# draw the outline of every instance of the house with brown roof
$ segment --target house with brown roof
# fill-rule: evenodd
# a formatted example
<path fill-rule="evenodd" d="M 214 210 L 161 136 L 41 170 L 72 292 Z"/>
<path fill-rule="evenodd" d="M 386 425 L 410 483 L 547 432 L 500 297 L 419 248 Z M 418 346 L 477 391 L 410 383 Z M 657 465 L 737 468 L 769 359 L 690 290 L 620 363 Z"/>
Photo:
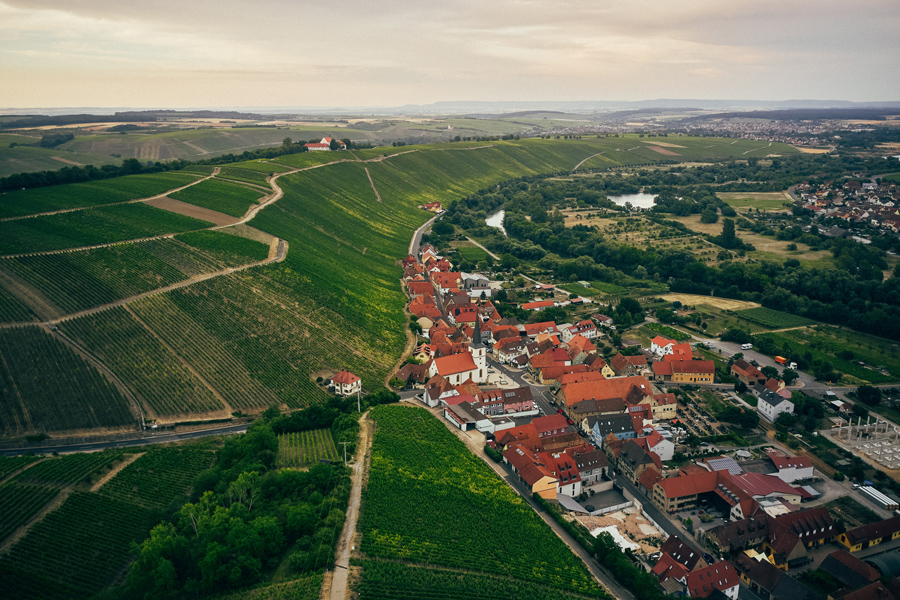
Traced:
<path fill-rule="evenodd" d="M 662 472 L 662 463 L 658 456 L 641 445 L 637 439 L 629 439 L 625 443 L 619 453 L 616 462 L 617 466 L 622 473 L 632 484 L 636 484 L 648 467 L 655 466 L 658 472 Z"/>
<path fill-rule="evenodd" d="M 361 393 L 362 389 L 362 383 L 359 377 L 346 370 L 341 370 L 331 378 L 330 386 L 333 386 L 333 391 L 335 395 L 345 397 Z"/>
<path fill-rule="evenodd" d="M 611 359 L 610 364 L 617 376 L 633 376 L 640 375 L 643 370 L 647 368 L 647 363 L 646 358 L 642 355 L 626 356 L 619 352 Z"/>
<path fill-rule="evenodd" d="M 574 458 L 565 452 L 531 452 L 521 445 L 517 444 L 512 446 L 503 453 L 504 460 L 524 484 L 529 487 L 532 493 L 536 493 L 549 500 L 555 500 L 557 493 L 573 497 L 580 495 L 582 488 L 582 483 L 577 463 Z"/>
<path fill-rule="evenodd" d="M 568 432 L 568 423 L 565 417 L 560 414 L 552 414 L 532 419 L 532 425 L 534 426 L 539 438 L 547 438 L 563 434 Z"/>
<path fill-rule="evenodd" d="M 727 561 L 721 561 L 705 567 L 698 569 L 687 574 L 686 579 L 687 594 L 692 598 L 707 598 L 716 590 L 722 591 L 730 600 L 737 600 L 740 579 L 736 569 Z"/>
<path fill-rule="evenodd" d="M 769 523 L 771 519 L 766 513 L 761 512 L 755 516 L 745 518 L 723 524 L 704 533 L 703 538 L 720 553 L 730 552 L 734 553 L 748 548 L 759 549 L 769 536 Z"/>
<path fill-rule="evenodd" d="M 714 383 L 715 375 L 715 365 L 714 361 L 698 360 L 667 360 L 654 362 L 652 367 L 655 380 L 676 383 L 700 384 L 701 385 Z"/>
<path fill-rule="evenodd" d="M 670 535 L 660 549 L 661 553 L 670 555 L 676 561 L 687 568 L 689 572 L 694 570 L 701 558 L 701 553 L 683 539 L 677 535 Z"/>
<path fill-rule="evenodd" d="M 578 447 L 569 448 L 565 451 L 575 460 L 582 483 L 583 487 L 589 487 L 598 484 L 601 480 L 609 475 L 609 462 L 607 456 L 600 450 L 588 444 Z"/>
<path fill-rule="evenodd" d="M 741 581 L 758 597 L 762 600 L 823 600 L 820 596 L 805 586 L 799 581 L 780 570 L 766 560 L 762 554 L 754 558 L 741 553 L 735 562 L 735 568 L 740 574 Z"/>
<path fill-rule="evenodd" d="M 753 388 L 756 384 L 764 385 L 767 377 L 755 366 L 743 359 L 739 359 L 733 362 L 730 371 L 731 375 L 749 388 Z"/>
<path fill-rule="evenodd" d="M 492 390 L 476 394 L 476 398 L 482 405 L 482 409 L 485 413 L 492 416 L 527 412 L 536 410 L 530 385 L 516 388 Z"/>
<path fill-rule="evenodd" d="M 410 363 L 403 366 L 394 377 L 404 382 L 404 389 L 424 389 L 425 385 L 428 379 L 428 367 L 423 364 L 414 364 Z"/>
<path fill-rule="evenodd" d="M 879 580 L 881 575 L 878 570 L 862 560 L 854 556 L 845 550 L 838 550 L 828 555 L 822 562 L 818 569 L 828 574 L 844 586 L 851 589 L 859 588 Z"/>
<path fill-rule="evenodd" d="M 854 552 L 889 541 L 897 539 L 900 535 L 900 517 L 893 517 L 888 519 L 855 528 L 847 531 L 841 534 L 837 537 L 837 541 L 851 552 Z"/>

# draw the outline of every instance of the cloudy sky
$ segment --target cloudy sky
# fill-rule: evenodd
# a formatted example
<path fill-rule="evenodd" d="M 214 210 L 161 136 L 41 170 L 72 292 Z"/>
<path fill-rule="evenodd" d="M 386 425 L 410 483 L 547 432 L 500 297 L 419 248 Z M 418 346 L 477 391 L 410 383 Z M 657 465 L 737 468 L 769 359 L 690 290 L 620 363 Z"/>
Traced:
<path fill-rule="evenodd" d="M 341 0 L 0 0 L 0 107 L 89 107 L 392 106 L 455 100 L 627 100 L 685 98 L 783 100 L 791 99 L 900 100 L 900 6 L 896 0 L 671 0 Z"/>

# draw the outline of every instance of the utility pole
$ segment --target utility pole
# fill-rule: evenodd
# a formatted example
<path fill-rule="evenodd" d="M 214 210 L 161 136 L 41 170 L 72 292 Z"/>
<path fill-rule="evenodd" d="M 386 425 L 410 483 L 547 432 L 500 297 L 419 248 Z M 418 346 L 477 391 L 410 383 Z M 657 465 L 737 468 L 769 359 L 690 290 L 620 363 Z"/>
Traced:
<path fill-rule="evenodd" d="M 340 442 L 344 447 L 344 459 L 345 467 L 347 463 L 346 450 L 346 445 L 352 442 L 345 441 L 344 442 Z"/>
<path fill-rule="evenodd" d="M 357 394 L 358 408 L 358 412 L 361 412 L 361 408 L 360 401 L 361 390 L 358 390 Z"/>

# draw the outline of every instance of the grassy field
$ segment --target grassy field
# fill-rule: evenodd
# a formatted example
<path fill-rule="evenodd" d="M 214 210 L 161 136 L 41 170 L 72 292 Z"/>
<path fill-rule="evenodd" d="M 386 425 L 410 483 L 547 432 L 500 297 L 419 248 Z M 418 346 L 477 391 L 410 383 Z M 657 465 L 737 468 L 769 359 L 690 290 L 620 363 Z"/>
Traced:
<path fill-rule="evenodd" d="M 754 212 L 761 212 L 776 211 L 781 212 L 789 210 L 792 203 L 790 196 L 785 192 L 759 192 L 755 193 L 743 192 L 721 192 L 716 195 L 721 199 L 741 213 L 746 213 L 750 208 Z"/>

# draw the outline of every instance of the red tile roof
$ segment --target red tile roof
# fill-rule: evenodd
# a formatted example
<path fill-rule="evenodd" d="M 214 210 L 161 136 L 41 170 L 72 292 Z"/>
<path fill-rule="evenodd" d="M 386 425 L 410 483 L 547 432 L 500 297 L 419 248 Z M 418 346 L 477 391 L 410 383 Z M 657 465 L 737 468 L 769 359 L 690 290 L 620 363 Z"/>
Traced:
<path fill-rule="evenodd" d="M 724 591 L 739 585 L 739 576 L 733 565 L 726 561 L 721 561 L 704 568 L 695 570 L 687 575 L 687 587 L 688 595 L 693 598 L 706 598 L 716 589 Z"/>
<path fill-rule="evenodd" d="M 545 300 L 543 301 L 538 301 L 522 304 L 522 308 L 526 310 L 532 310 L 540 308 L 546 308 L 554 306 L 555 302 L 552 300 Z"/>
<path fill-rule="evenodd" d="M 359 377 L 345 370 L 340 370 L 333 378 L 332 376 L 332 381 L 337 384 L 343 384 L 345 385 L 354 383 L 360 381 Z"/>
<path fill-rule="evenodd" d="M 477 368 L 474 362 L 472 355 L 468 352 L 461 353 L 434 359 L 438 374 L 446 376 L 474 370 Z"/>

